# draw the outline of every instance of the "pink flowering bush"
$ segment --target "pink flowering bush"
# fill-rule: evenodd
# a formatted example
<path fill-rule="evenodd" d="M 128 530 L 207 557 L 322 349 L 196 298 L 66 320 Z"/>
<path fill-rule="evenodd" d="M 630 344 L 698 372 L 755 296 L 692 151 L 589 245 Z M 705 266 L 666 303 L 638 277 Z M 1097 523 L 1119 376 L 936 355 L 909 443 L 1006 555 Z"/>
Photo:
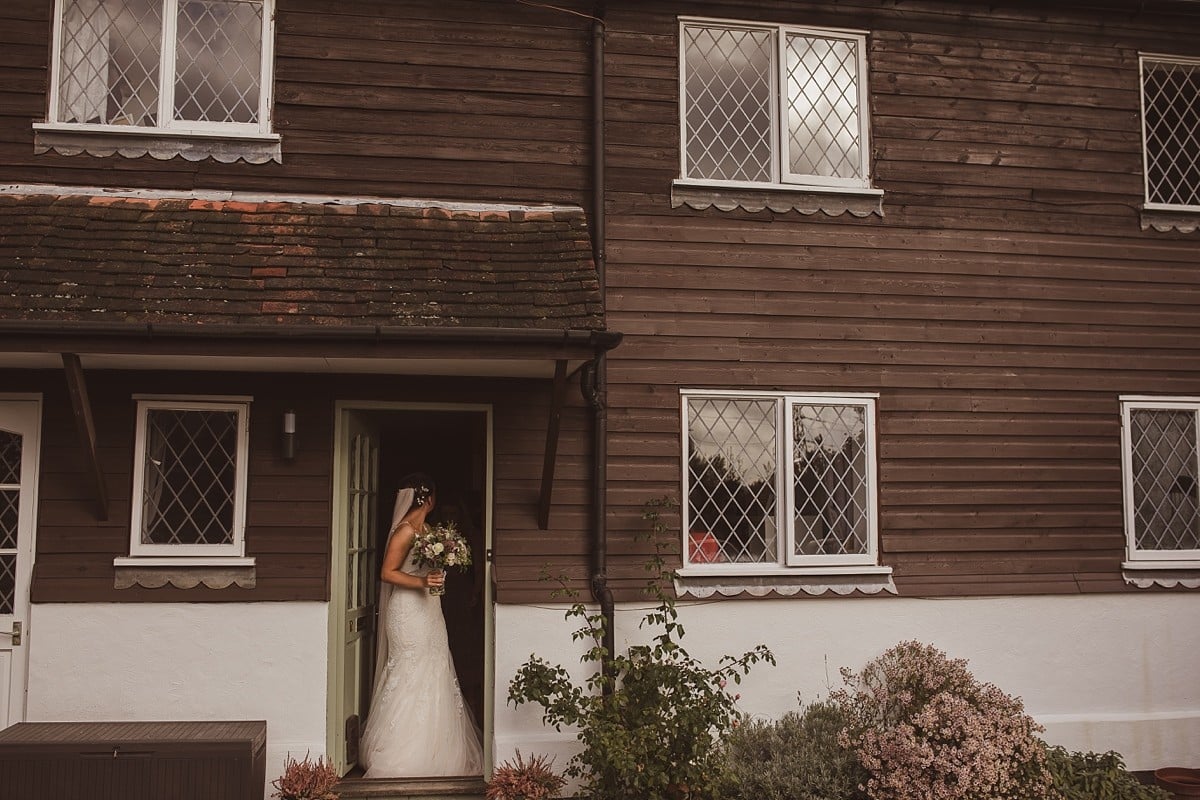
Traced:
<path fill-rule="evenodd" d="M 951 659 L 934 647 L 912 641 L 899 643 L 856 673 L 842 669 L 845 688 L 832 692 L 831 699 L 844 711 L 846 722 L 838 738 L 841 745 L 852 749 L 870 776 L 864 789 L 873 800 L 1061 800 L 1046 769 L 1045 750 L 1037 735 L 1043 730 L 1024 710 L 1021 700 L 1007 695 L 991 683 L 980 683 L 967 668 L 966 660 Z"/>

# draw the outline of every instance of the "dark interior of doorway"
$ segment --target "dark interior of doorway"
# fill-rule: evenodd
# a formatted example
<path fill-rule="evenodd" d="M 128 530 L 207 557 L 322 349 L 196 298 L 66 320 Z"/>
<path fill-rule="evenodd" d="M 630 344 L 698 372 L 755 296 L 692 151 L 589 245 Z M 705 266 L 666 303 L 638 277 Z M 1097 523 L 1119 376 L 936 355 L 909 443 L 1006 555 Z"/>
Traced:
<path fill-rule="evenodd" d="M 447 578 L 447 589 L 442 601 L 450 646 L 465 702 L 481 727 L 484 720 L 484 561 L 485 557 L 487 414 L 473 411 L 391 410 L 366 412 L 380 436 L 379 527 L 376 552 L 382 553 L 386 541 L 387 527 L 399 482 L 409 473 L 422 472 L 432 476 L 437 488 L 436 506 L 430 517 L 430 522 L 454 521 L 471 543 L 474 564 L 466 571 L 451 571 Z"/>

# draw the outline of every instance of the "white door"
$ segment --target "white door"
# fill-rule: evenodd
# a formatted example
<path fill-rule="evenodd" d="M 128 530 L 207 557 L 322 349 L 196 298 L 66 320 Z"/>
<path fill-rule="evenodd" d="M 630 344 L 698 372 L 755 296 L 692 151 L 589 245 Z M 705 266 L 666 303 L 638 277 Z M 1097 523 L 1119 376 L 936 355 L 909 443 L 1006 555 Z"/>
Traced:
<path fill-rule="evenodd" d="M 335 472 L 336 480 L 335 524 L 341 535 L 335 535 L 331 593 L 332 618 L 331 643 L 331 759 L 342 774 L 353 767 L 357 759 L 357 733 L 365 721 L 373 669 L 373 631 L 378 575 L 378 556 L 376 550 L 379 455 L 379 436 L 360 414 L 345 409 L 342 413 Z"/>
<path fill-rule="evenodd" d="M 6 399 L 0 395 L 0 729 L 24 720 L 27 682 L 29 605 L 32 564 L 39 443 L 40 401 L 31 399 Z"/>

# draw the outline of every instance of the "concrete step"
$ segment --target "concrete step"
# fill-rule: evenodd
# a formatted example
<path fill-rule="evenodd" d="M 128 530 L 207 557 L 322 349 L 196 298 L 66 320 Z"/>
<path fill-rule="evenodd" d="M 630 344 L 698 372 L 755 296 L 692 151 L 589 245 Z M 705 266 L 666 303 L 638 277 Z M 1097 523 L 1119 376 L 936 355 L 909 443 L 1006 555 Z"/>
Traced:
<path fill-rule="evenodd" d="M 372 800 L 482 800 L 486 787 L 485 781 L 480 777 L 424 778 L 383 778 L 369 779 L 348 777 L 342 779 L 334 789 L 342 800 L 355 800 L 360 797 Z"/>

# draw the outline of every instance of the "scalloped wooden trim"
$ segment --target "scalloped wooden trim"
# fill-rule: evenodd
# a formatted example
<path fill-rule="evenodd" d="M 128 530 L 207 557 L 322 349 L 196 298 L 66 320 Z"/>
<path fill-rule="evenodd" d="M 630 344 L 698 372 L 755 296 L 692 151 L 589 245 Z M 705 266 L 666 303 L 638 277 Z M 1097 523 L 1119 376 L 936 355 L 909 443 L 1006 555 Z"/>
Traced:
<path fill-rule="evenodd" d="M 742 210 L 754 213 L 768 210 L 778 213 L 795 212 L 809 216 L 821 213 L 831 217 L 847 214 L 860 218 L 876 215 L 883 218 L 882 195 L 874 193 L 868 194 L 853 192 L 815 192 L 800 190 L 767 190 L 693 187 L 676 184 L 672 187 L 671 204 L 674 209 L 684 205 L 697 211 L 714 207 L 722 211 Z"/>
<path fill-rule="evenodd" d="M 1192 233 L 1200 228 L 1200 213 L 1184 211 L 1166 211 L 1143 209 L 1141 213 L 1141 230 L 1153 229 L 1158 232 L 1163 233 L 1174 231 L 1186 234 Z"/>
<path fill-rule="evenodd" d="M 874 595 L 882 592 L 899 595 L 890 575 L 868 575 L 859 576 L 839 575 L 784 576 L 714 576 L 710 578 L 676 577 L 674 582 L 677 595 L 706 599 L 718 594 L 725 597 L 749 596 L 762 597 L 773 594 L 789 597 L 802 593 L 813 596 L 818 596 L 829 593 L 844 596 L 857 592 L 868 595 Z"/>
<path fill-rule="evenodd" d="M 168 136 L 159 136 L 151 134 L 109 134 L 89 132 L 36 130 L 34 152 L 40 154 L 52 151 L 64 156 L 85 154 L 97 157 L 121 156 L 127 158 L 138 158 L 146 156 L 159 160 L 168 160 L 177 156 L 193 162 L 211 159 L 223 163 L 242 161 L 250 164 L 281 163 L 282 159 L 280 141 L 228 138 Z"/>
<path fill-rule="evenodd" d="M 219 590 L 234 586 L 251 589 L 256 588 L 256 568 L 252 566 L 244 567 L 197 566 L 185 567 L 128 567 L 120 566 L 116 568 L 114 588 L 119 589 L 137 587 L 155 589 L 169 585 L 181 589 L 191 589 L 201 585 L 207 588 Z"/>
<path fill-rule="evenodd" d="M 1200 588 L 1200 571 L 1194 570 L 1158 570 L 1148 569 L 1144 571 L 1126 568 L 1122 573 L 1126 583 L 1144 589 L 1156 586 L 1163 588 L 1180 588 L 1195 589 Z"/>

